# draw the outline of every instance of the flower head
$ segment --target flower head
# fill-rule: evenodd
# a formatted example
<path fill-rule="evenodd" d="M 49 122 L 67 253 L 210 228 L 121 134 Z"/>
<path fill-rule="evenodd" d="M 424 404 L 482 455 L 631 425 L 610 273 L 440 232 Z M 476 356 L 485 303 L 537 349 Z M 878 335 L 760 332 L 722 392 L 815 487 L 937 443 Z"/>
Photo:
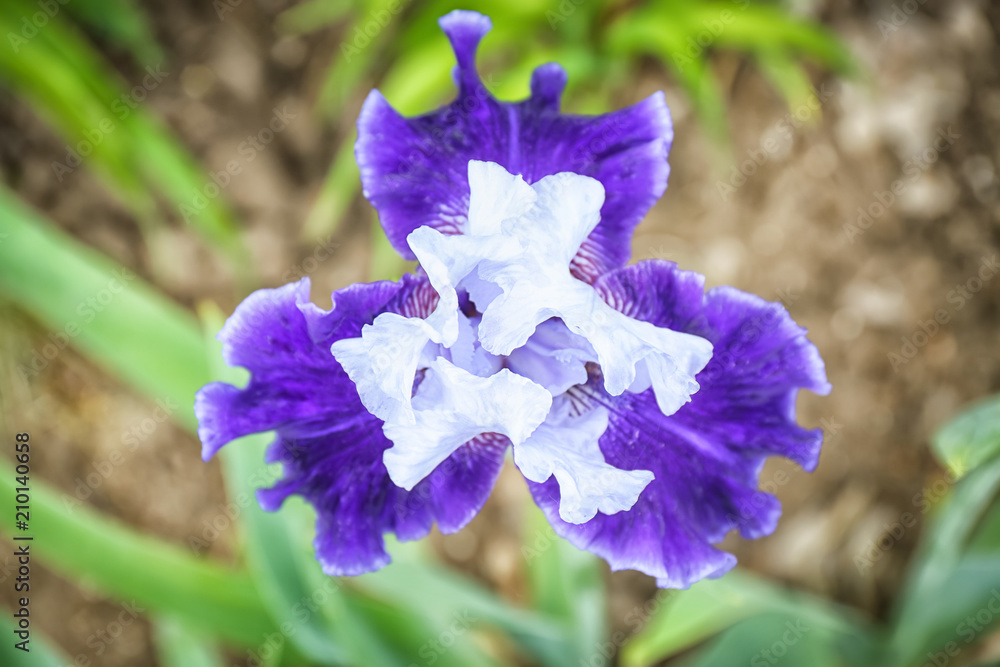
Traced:
<path fill-rule="evenodd" d="M 775 498 L 756 489 L 759 471 L 768 455 L 785 455 L 811 470 L 817 461 L 822 434 L 796 425 L 794 401 L 800 387 L 822 393 L 829 389 L 819 355 L 782 307 L 726 287 L 703 293 L 703 278 L 660 260 L 624 267 L 632 228 L 665 188 L 671 128 L 661 95 L 609 116 L 590 118 L 561 115 L 557 106 L 566 75 L 554 64 L 535 70 L 530 99 L 516 104 L 500 103 L 487 94 L 474 70 L 474 49 L 489 27 L 489 19 L 470 12 L 453 12 L 440 21 L 457 55 L 457 100 L 438 112 L 409 120 L 397 114 L 376 91 L 370 96 L 360 118 L 357 153 L 365 188 L 390 238 L 402 253 L 419 261 L 423 271 L 394 282 L 355 285 L 333 293 L 334 307 L 326 313 L 309 303 L 309 280 L 253 294 L 241 304 L 220 333 L 227 361 L 252 371 L 246 389 L 214 382 L 200 391 L 195 405 L 206 459 L 235 437 L 268 429 L 278 432 L 268 460 L 284 463 L 283 480 L 259 495 L 265 509 L 277 509 L 288 495 L 301 494 L 318 509 L 316 554 L 329 574 L 359 574 L 387 564 L 383 533 L 416 540 L 436 522 L 443 533 L 458 531 L 476 514 L 489 495 L 509 446 L 537 501 L 559 534 L 606 559 L 615 569 L 636 568 L 656 577 L 661 586 L 681 587 L 732 568 L 733 557 L 712 547 L 734 528 L 750 539 L 773 532 L 780 510 Z"/>

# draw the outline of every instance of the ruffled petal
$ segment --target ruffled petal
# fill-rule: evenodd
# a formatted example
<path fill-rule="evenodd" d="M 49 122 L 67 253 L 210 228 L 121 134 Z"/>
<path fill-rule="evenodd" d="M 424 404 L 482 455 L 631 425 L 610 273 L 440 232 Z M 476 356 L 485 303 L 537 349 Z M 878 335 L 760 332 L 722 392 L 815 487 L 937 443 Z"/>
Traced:
<path fill-rule="evenodd" d="M 670 417 L 662 414 L 651 391 L 609 396 L 596 380 L 569 393 L 582 404 L 606 408 L 610 424 L 598 443 L 608 464 L 621 469 L 648 468 L 656 476 L 630 510 L 610 516 L 600 514 L 583 525 L 564 522 L 559 515 L 560 488 L 552 481 L 531 485 L 532 493 L 559 535 L 607 560 L 614 569 L 638 569 L 657 578 L 659 586 L 683 588 L 702 578 L 720 576 L 732 567 L 736 558 L 711 546 L 735 528 L 747 539 L 772 533 L 781 511 L 777 499 L 757 489 L 759 472 L 767 456 L 785 456 L 812 471 L 818 460 L 822 431 L 799 428 L 795 420 L 795 398 L 801 388 L 824 394 L 830 390 L 819 354 L 782 306 L 730 288 L 715 288 L 702 296 L 702 278 L 664 261 L 649 261 L 603 276 L 595 286 L 618 311 L 660 327 L 669 327 L 708 339 L 716 348 L 712 359 L 698 377 L 702 389 L 688 403 Z"/>
<path fill-rule="evenodd" d="M 486 378 L 479 377 L 439 357 L 427 369 L 414 400 L 416 423 L 386 422 L 384 433 L 395 445 L 384 454 L 384 463 L 393 481 L 405 489 L 411 489 L 465 442 L 485 433 L 506 435 L 515 446 L 523 442 L 542 423 L 550 409 L 552 398 L 545 389 L 529 380 L 504 369 Z"/>
<path fill-rule="evenodd" d="M 585 339 L 592 347 L 604 374 L 605 388 L 615 396 L 637 383 L 651 385 L 664 415 L 676 411 L 699 388 L 694 376 L 705 366 L 712 353 L 712 345 L 703 338 L 656 326 L 622 314 L 606 303 L 593 286 L 571 275 L 568 265 L 580 244 L 597 223 L 604 191 L 598 180 L 566 172 L 546 177 L 531 187 L 536 195 L 533 202 L 521 191 L 525 186 L 496 164 L 471 161 L 468 166 L 471 182 L 488 192 L 487 199 L 500 202 L 519 201 L 513 209 L 524 212 L 511 218 L 503 214 L 499 224 L 482 226 L 492 234 L 446 235 L 427 226 L 410 233 L 409 241 L 423 264 L 433 269 L 432 282 L 446 286 L 449 294 L 474 270 L 478 281 L 468 286 L 482 317 L 478 332 L 484 350 L 503 357 L 524 346 L 542 322 L 559 317 L 570 331 Z M 484 291 L 483 284 L 494 284 L 501 293 Z"/>
<path fill-rule="evenodd" d="M 632 508 L 642 491 L 653 478 L 653 474 L 645 470 L 622 470 L 607 464 L 597 442 L 608 426 L 608 412 L 599 406 L 588 410 L 582 415 L 575 414 L 572 400 L 566 397 L 558 399 L 546 421 L 524 443 L 514 443 L 514 460 L 522 474 L 531 482 L 544 482 L 554 475 L 560 489 L 559 516 L 565 523 L 578 524 L 591 520 L 599 511 L 607 516 Z"/>
<path fill-rule="evenodd" d="M 276 442 L 270 447 L 268 461 L 283 463 L 282 479 L 273 487 L 258 493 L 262 508 L 275 511 L 289 494 L 300 494 L 317 509 L 316 553 L 327 574 L 354 575 L 378 569 L 389 561 L 382 534 L 393 531 L 401 539 L 416 539 L 425 535 L 436 520 L 442 532 L 455 532 L 471 520 L 488 497 L 501 468 L 508 440 L 493 435 L 476 438 L 459 447 L 410 492 L 393 484 L 381 459 L 392 443 L 382 434 L 382 422 L 364 409 L 355 386 L 329 351 L 334 341 L 356 337 L 382 313 L 395 313 L 404 317 L 426 317 L 437 304 L 437 295 L 424 278 L 406 275 L 401 281 L 356 285 L 333 293 L 334 308 L 326 313 L 309 302 L 309 279 L 278 288 L 255 292 L 238 307 L 219 334 L 226 362 L 248 368 L 252 378 L 243 390 L 223 383 L 211 383 L 197 393 L 195 409 L 206 460 L 231 439 L 258 432 L 276 431 Z"/>
<path fill-rule="evenodd" d="M 426 224 L 445 233 L 465 232 L 471 203 L 466 167 L 470 160 L 494 161 L 530 183 L 563 171 L 592 176 L 602 184 L 607 194 L 601 210 L 601 222 L 581 245 L 571 265 L 575 276 L 590 282 L 605 271 L 621 266 L 629 259 L 632 230 L 666 189 L 669 168 L 667 158 L 674 133 L 662 92 L 626 109 L 596 117 L 559 114 L 559 100 L 567 79 L 564 70 L 554 63 L 539 66 L 532 76 L 530 98 L 518 103 L 502 103 L 493 98 L 482 84 L 475 68 L 475 54 L 479 41 L 491 28 L 489 19 L 475 12 L 453 11 L 438 22 L 452 43 L 458 64 L 455 73 L 459 96 L 449 105 L 427 115 L 407 119 L 394 110 L 377 90 L 370 93 L 359 119 L 356 152 L 365 195 L 379 211 L 381 223 L 394 247 L 406 258 L 414 258 L 405 239 L 414 230 Z"/>

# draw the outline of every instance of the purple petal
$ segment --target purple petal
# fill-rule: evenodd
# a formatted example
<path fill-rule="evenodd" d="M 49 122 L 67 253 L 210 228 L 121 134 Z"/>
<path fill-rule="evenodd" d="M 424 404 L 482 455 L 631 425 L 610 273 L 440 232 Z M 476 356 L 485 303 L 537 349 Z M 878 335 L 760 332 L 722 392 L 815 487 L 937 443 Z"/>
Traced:
<path fill-rule="evenodd" d="M 406 276 L 399 283 L 383 282 L 348 287 L 333 294 L 334 309 L 326 313 L 309 301 L 309 279 L 278 288 L 254 292 L 238 307 L 219 334 L 226 362 L 248 368 L 252 377 L 244 390 L 222 383 L 211 383 L 198 392 L 195 407 L 205 460 L 231 440 L 252 433 L 276 430 L 277 436 L 268 453 L 268 462 L 282 462 L 283 477 L 274 487 L 258 492 L 261 507 L 274 512 L 291 493 L 301 495 L 317 509 L 316 555 L 329 575 L 354 575 L 378 569 L 389 562 L 382 535 L 392 531 L 403 541 L 425 536 L 436 520 L 443 533 L 456 532 L 472 519 L 486 501 L 502 466 L 507 439 L 499 437 L 481 437 L 464 444 L 409 493 L 393 484 L 382 461 L 383 452 L 393 444 L 382 434 L 382 422 L 365 411 L 354 385 L 329 351 L 334 340 L 359 336 L 361 328 L 383 312 L 394 312 L 409 316 L 426 316 L 436 303 L 436 295 L 424 277 Z"/>
<path fill-rule="evenodd" d="M 702 296 L 703 278 L 667 262 L 649 261 L 603 276 L 595 285 L 611 305 L 633 317 L 707 338 L 716 347 L 711 363 L 696 377 L 701 386 L 690 402 L 670 417 L 661 414 L 651 391 L 612 397 L 604 393 L 597 378 L 575 392 L 581 401 L 598 403 L 609 409 L 609 427 L 599 442 L 608 464 L 624 470 L 647 469 L 656 475 L 631 510 L 610 516 L 600 514 L 584 525 L 571 525 L 558 519 L 559 490 L 552 480 L 544 484 L 530 484 L 534 496 L 559 534 L 606 559 L 614 569 L 637 569 L 656 577 L 660 586 L 684 588 L 702 578 L 720 576 L 735 564 L 735 557 L 712 547 L 734 528 L 750 540 L 774 531 L 781 508 L 776 498 L 757 489 L 759 471 L 768 455 L 789 457 L 811 472 L 817 463 L 823 432 L 803 429 L 795 422 L 795 397 L 802 387 L 824 395 L 830 389 L 819 354 L 782 306 L 731 288 L 716 288 Z"/>
<path fill-rule="evenodd" d="M 366 196 L 378 210 L 382 224 L 392 244 L 405 258 L 414 258 L 406 242 L 407 234 L 426 224 L 446 233 L 462 232 L 469 206 L 468 163 L 471 159 L 495 162 L 532 184 L 545 176 L 568 171 L 598 179 L 608 195 L 601 211 L 602 221 L 582 245 L 573 263 L 574 274 L 590 283 L 605 271 L 622 266 L 629 259 L 632 230 L 666 189 L 669 167 L 667 159 L 673 135 L 669 112 L 661 92 L 635 105 L 606 115 L 590 117 L 559 114 L 559 100 L 567 79 L 564 70 L 554 62 L 538 67 L 532 75 L 530 98 L 518 103 L 500 103 L 483 86 L 475 69 L 475 48 L 491 26 L 488 18 L 471 11 L 454 11 L 439 20 L 452 45 L 458 64 L 455 75 L 459 90 L 456 100 L 435 112 L 407 119 L 394 110 L 377 90 L 370 93 L 359 118 L 356 155 Z"/>

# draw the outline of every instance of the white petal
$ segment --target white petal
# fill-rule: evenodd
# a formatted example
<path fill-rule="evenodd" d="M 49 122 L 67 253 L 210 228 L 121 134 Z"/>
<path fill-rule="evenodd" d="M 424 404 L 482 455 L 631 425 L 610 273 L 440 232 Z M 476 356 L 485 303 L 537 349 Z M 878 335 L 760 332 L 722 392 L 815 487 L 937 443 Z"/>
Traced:
<path fill-rule="evenodd" d="M 579 250 L 580 246 L 600 221 L 600 211 L 605 199 L 604 186 L 596 179 L 567 172 L 545 177 L 531 186 L 537 194 L 537 201 L 524 215 L 503 225 L 503 232 L 519 239 L 523 244 L 537 246 L 553 261 L 553 265 L 566 269 Z"/>
<path fill-rule="evenodd" d="M 415 423 L 386 422 L 383 431 L 393 444 L 382 457 L 393 483 L 409 490 L 428 475 L 460 446 L 482 433 L 499 433 L 507 436 L 515 445 L 524 442 L 545 418 L 551 405 L 551 396 L 542 387 L 505 369 L 487 378 L 478 377 L 439 357 L 429 369 L 413 400 Z"/>
<path fill-rule="evenodd" d="M 654 477 L 653 472 L 642 470 L 624 471 L 607 464 L 597 442 L 608 426 L 608 413 L 604 408 L 596 407 L 579 416 L 572 416 L 571 401 L 564 397 L 556 401 L 547 419 L 525 442 L 514 446 L 514 462 L 526 478 L 540 484 L 554 474 L 560 489 L 560 518 L 569 523 L 586 523 L 598 513 L 611 514 L 630 509 L 635 503 L 642 491 Z"/>
<path fill-rule="evenodd" d="M 355 384 L 363 404 L 370 413 L 385 421 L 398 420 L 412 423 L 411 395 L 416 371 L 425 349 L 433 338 L 441 338 L 423 319 L 409 318 L 393 313 L 384 313 L 375 318 L 373 324 L 363 326 L 361 337 L 336 341 L 331 348 L 331 352 Z"/>
<path fill-rule="evenodd" d="M 408 235 L 407 242 L 441 299 L 434 312 L 427 318 L 432 327 L 442 332 L 442 342 L 447 347 L 451 346 L 458 332 L 457 323 L 458 308 L 457 287 L 462 280 L 474 272 L 476 267 L 484 258 L 491 257 L 508 260 L 522 253 L 522 249 L 515 239 L 500 236 L 474 237 L 463 235 L 446 235 L 428 226 L 422 226 Z"/>
<path fill-rule="evenodd" d="M 596 227 L 604 200 L 603 186 L 595 179 L 567 172 L 548 176 L 532 186 L 538 199 L 521 216 L 511 216 L 528 202 L 522 181 L 492 163 L 470 163 L 472 197 L 482 190 L 476 215 L 484 222 L 476 228 L 486 236 L 446 237 L 431 231 L 410 234 L 421 252 L 417 253 L 434 283 L 436 275 L 447 276 L 434 284 L 447 282 L 450 290 L 460 282 L 474 293 L 474 300 L 483 315 L 478 334 L 483 347 L 493 355 L 507 356 L 526 345 L 540 324 L 552 318 L 562 318 L 569 330 L 587 339 L 594 349 L 609 393 L 617 396 L 633 385 L 636 389 L 652 386 L 662 413 L 673 414 L 699 389 L 694 377 L 711 359 L 712 347 L 706 339 L 654 326 L 623 315 L 607 304 L 591 286 L 573 277 L 568 267 L 582 242 Z M 552 389 L 559 385 L 551 378 L 542 382 Z M 490 282 L 503 293 L 487 288 Z"/>
<path fill-rule="evenodd" d="M 536 191 L 524 181 L 520 175 L 515 176 L 509 173 L 500 164 L 473 160 L 468 163 L 468 179 L 470 187 L 470 196 L 467 234 L 471 236 L 495 235 L 500 232 L 501 224 L 504 220 L 524 215 L 532 206 L 537 198 Z"/>
<path fill-rule="evenodd" d="M 483 315 L 479 333 L 483 347 L 494 354 L 507 355 L 525 345 L 540 323 L 552 317 L 560 317 L 570 331 L 583 337 L 593 346 L 604 377 L 605 388 L 611 395 L 619 395 L 637 380 L 637 366 L 644 364 L 642 376 L 649 376 L 660 410 L 667 415 L 675 413 L 699 389 L 694 377 L 711 360 L 712 344 L 705 339 L 659 327 L 626 316 L 605 303 L 598 293 L 585 283 L 567 275 L 563 280 L 544 285 L 521 280 L 501 296 L 494 300 Z"/>

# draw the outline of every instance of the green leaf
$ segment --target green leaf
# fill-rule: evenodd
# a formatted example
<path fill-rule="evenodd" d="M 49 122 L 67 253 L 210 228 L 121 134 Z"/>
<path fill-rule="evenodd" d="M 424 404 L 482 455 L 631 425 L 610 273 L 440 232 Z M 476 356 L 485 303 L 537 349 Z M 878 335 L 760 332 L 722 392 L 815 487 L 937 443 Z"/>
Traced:
<path fill-rule="evenodd" d="M 710 136 L 722 145 L 728 144 L 728 132 L 725 114 L 725 103 L 715 78 L 705 58 L 698 54 L 693 57 L 688 52 L 688 41 L 692 36 L 684 22 L 662 20 L 652 11 L 638 11 L 614 23 L 607 33 L 607 46 L 613 54 L 631 54 L 650 53 L 656 55 L 675 76 L 690 97 Z"/>
<path fill-rule="evenodd" d="M 302 230 L 303 237 L 308 240 L 315 240 L 334 233 L 338 230 L 350 205 L 360 189 L 360 174 L 355 160 L 354 149 L 356 138 L 356 132 L 352 132 L 340 145 L 318 195 L 309 212 Z"/>
<path fill-rule="evenodd" d="M 404 115 L 416 115 L 426 113 L 451 98 L 454 88 L 451 73 L 454 59 L 449 44 L 441 38 L 407 52 L 405 58 L 401 58 L 385 75 L 379 89 L 394 108 Z"/>
<path fill-rule="evenodd" d="M 856 656 L 851 662 L 845 661 L 840 654 L 837 641 L 838 635 L 822 627 L 812 626 L 795 615 L 773 614 L 763 614 L 742 621 L 719 635 L 689 663 L 691 667 L 731 667 L 735 665 L 768 666 L 781 663 L 789 665 L 807 665 L 811 667 L 840 667 L 848 664 L 859 667 L 863 664 Z M 852 648 L 856 652 L 859 647 L 856 643 Z"/>
<path fill-rule="evenodd" d="M 526 559 L 529 588 L 534 608 L 548 616 L 562 621 L 572 639 L 568 650 L 561 658 L 562 664 L 574 667 L 579 664 L 588 664 L 607 638 L 608 630 L 605 616 L 607 605 L 604 582 L 601 572 L 600 561 L 594 556 L 573 546 L 565 540 L 556 535 L 541 511 L 532 504 L 529 508 L 522 552 Z"/>
<path fill-rule="evenodd" d="M 907 581 L 898 602 L 898 613 L 903 616 L 921 599 L 930 601 L 941 582 L 957 565 L 985 517 L 1000 500 L 1000 458 L 978 469 L 956 485 L 946 499 L 941 502 L 925 530 L 919 547 L 908 570 Z"/>
<path fill-rule="evenodd" d="M 939 460 L 951 473 L 956 479 L 1000 454 L 1000 396 L 994 396 L 983 401 L 965 411 L 938 431 L 932 439 L 932 447 Z"/>
<path fill-rule="evenodd" d="M 764 74 L 781 93 L 790 109 L 798 111 L 806 110 L 810 115 L 810 119 L 818 119 L 820 112 L 809 106 L 815 96 L 811 80 L 801 65 L 794 58 L 791 54 L 773 48 L 765 48 L 757 51 L 757 62 Z"/>
<path fill-rule="evenodd" d="M 340 583 L 327 576 L 316 586 L 309 580 L 308 569 L 319 568 L 308 547 L 292 529 L 299 527 L 298 523 L 289 520 L 289 511 L 286 507 L 279 513 L 268 513 L 261 510 L 255 499 L 255 490 L 271 485 L 275 477 L 263 463 L 270 438 L 267 434 L 244 437 L 230 443 L 220 452 L 230 501 L 240 508 L 240 531 L 243 536 L 247 566 L 275 624 L 290 623 L 296 630 L 287 637 L 301 653 L 316 664 L 333 665 L 348 662 L 352 664 L 370 664 L 351 659 L 340 642 L 334 639 L 343 633 L 333 631 L 322 614 L 311 612 L 304 602 L 321 591 L 330 596 L 339 596 Z"/>
<path fill-rule="evenodd" d="M 443 667 L 465 667 L 469 665 L 488 667 L 500 667 L 496 660 L 486 654 L 475 640 L 478 619 L 468 614 L 458 614 L 442 623 L 427 614 L 424 609 L 415 609 L 401 603 L 390 592 L 387 597 L 359 594 L 348 599 L 343 618 L 350 621 L 363 621 L 362 628 L 371 634 L 370 641 L 378 643 L 384 653 L 392 653 L 378 662 L 353 663 L 366 664 L 412 666 L 417 659 Z"/>
<path fill-rule="evenodd" d="M 151 64 L 159 62 L 163 59 L 163 54 L 156 40 L 147 15 L 130 0 L 76 0 L 66 3 L 66 10 L 77 17 L 114 43 L 129 49 L 136 60 L 143 64 Z"/>
<path fill-rule="evenodd" d="M 224 663 L 215 646 L 201 634 L 191 631 L 183 624 L 169 617 L 158 618 L 154 623 L 155 646 L 161 667 L 224 667 Z"/>
<path fill-rule="evenodd" d="M 104 593 L 125 601 L 135 601 L 138 606 L 182 619 L 188 624 L 238 644 L 255 645 L 275 629 L 250 578 L 244 573 L 193 557 L 187 551 L 158 539 L 140 534 L 91 510 L 74 497 L 59 494 L 37 479 L 31 479 L 30 549 L 39 560 L 62 575 L 93 586 Z M 9 508 L 15 504 L 15 470 L 5 461 L 0 464 L 0 498 Z M 9 524 L 5 523 L 0 528 L 10 538 Z"/>
<path fill-rule="evenodd" d="M 385 50 L 385 44 L 390 43 L 399 26 L 399 16 L 390 12 L 389 6 L 398 6 L 398 0 L 368 0 L 363 6 L 355 8 L 356 13 L 351 22 L 343 31 L 344 37 L 333 63 L 326 75 L 317 102 L 317 107 L 330 118 L 339 118 L 351 97 L 359 92 L 360 85 L 373 66 L 377 56 Z M 382 12 L 390 18 L 387 23 L 372 34 L 366 33 L 366 27 L 371 23 L 379 24 L 373 18 L 377 12 Z"/>
<path fill-rule="evenodd" d="M 895 664 L 908 665 L 927 650 L 936 649 L 954 638 L 962 610 L 975 614 L 982 605 L 980 594 L 1000 584 L 1000 562 L 995 553 L 970 553 L 970 546 L 977 544 L 977 534 L 988 544 L 997 540 L 982 530 L 1000 503 L 1000 459 L 994 459 L 968 475 L 956 485 L 947 499 L 942 503 L 925 530 L 918 550 L 911 563 L 903 589 L 895 604 L 889 652 Z"/>
<path fill-rule="evenodd" d="M 561 664 L 568 649 L 568 638 L 565 627 L 560 623 L 538 614 L 509 606 L 476 583 L 436 565 L 424 562 L 411 554 L 420 547 L 398 544 L 392 549 L 393 563 L 379 571 L 359 578 L 355 582 L 363 589 L 426 617 L 434 627 L 444 628 L 468 614 L 475 618 L 474 623 L 481 623 L 501 630 L 512 639 L 521 649 L 547 665 Z"/>
<path fill-rule="evenodd" d="M 988 557 L 976 556 L 965 556 L 952 568 L 934 580 L 934 585 L 923 589 L 919 597 L 907 596 L 903 615 L 895 626 L 887 656 L 880 661 L 882 665 L 897 665 L 901 667 L 919 667 L 941 651 L 954 653 L 954 648 L 962 650 L 986 638 L 1000 623 L 1000 559 L 993 555 Z"/>
<path fill-rule="evenodd" d="M 152 399 L 162 399 L 181 406 L 172 417 L 190 428 L 194 427 L 193 396 L 209 379 L 204 342 L 195 318 L 159 293 L 132 272 L 67 236 L 20 202 L 10 191 L 0 186 L 0 233 L 5 235 L 0 242 L 0 285 L 7 297 L 40 320 L 60 344 L 69 343 Z M 21 365 L 22 373 L 32 375 L 30 365 Z"/>
<path fill-rule="evenodd" d="M 63 667 L 73 664 L 70 658 L 63 653 L 56 644 L 47 638 L 36 628 L 30 628 L 29 654 L 17 649 L 14 644 L 23 640 L 14 634 L 18 629 L 11 620 L 13 612 L 4 609 L 0 623 L 0 633 L 4 637 L 0 645 L 0 664 L 10 667 Z"/>
<path fill-rule="evenodd" d="M 745 619 L 769 613 L 782 615 L 785 619 L 800 619 L 811 627 L 822 628 L 832 633 L 854 635 L 859 633 L 860 622 L 847 611 L 820 599 L 786 589 L 741 571 L 733 571 L 719 579 L 705 579 L 682 591 L 664 591 L 657 597 L 645 627 L 624 646 L 620 663 L 627 667 L 650 665 L 687 649 Z"/>
<path fill-rule="evenodd" d="M 776 7 L 750 3 L 745 9 L 734 9 L 731 3 L 691 3 L 687 20 L 687 31 L 691 37 L 696 37 L 708 29 L 713 36 L 713 43 L 725 47 L 737 48 L 752 51 L 765 46 L 779 47 L 797 52 L 809 57 L 841 74 L 851 74 L 857 70 L 857 65 L 849 50 L 833 33 L 818 24 L 792 16 L 788 12 Z M 729 22 L 721 21 L 721 27 L 710 22 L 721 20 L 723 11 L 731 10 L 732 18 Z M 670 20 L 670 16 L 661 11 L 661 20 Z"/>

